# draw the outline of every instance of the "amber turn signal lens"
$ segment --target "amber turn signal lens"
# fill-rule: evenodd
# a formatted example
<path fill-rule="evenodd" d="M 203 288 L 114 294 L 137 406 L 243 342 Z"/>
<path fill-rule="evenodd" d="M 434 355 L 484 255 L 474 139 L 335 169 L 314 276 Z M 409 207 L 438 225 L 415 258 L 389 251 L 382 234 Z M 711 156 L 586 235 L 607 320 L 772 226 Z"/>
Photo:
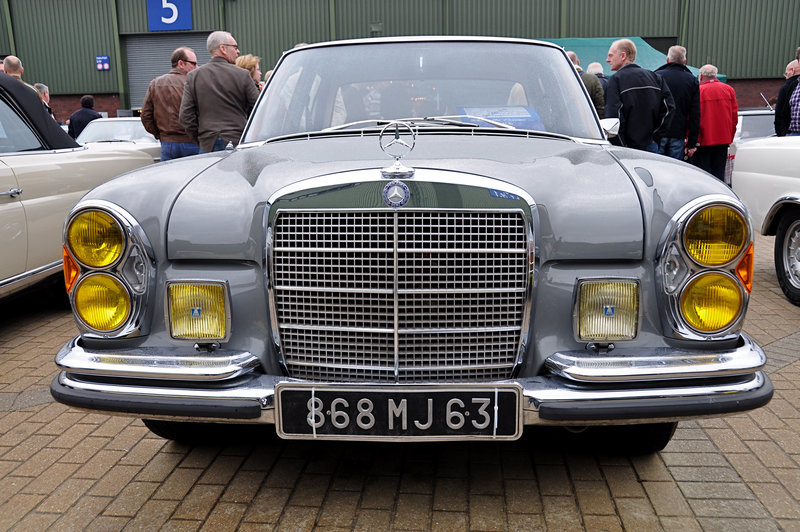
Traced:
<path fill-rule="evenodd" d="M 226 304 L 225 291 L 222 284 L 212 283 L 175 283 L 169 285 L 168 290 L 171 334 L 173 338 L 199 340 L 223 340 L 226 336 Z"/>
<path fill-rule="evenodd" d="M 736 272 L 737 276 L 743 285 L 748 294 L 752 293 L 754 262 L 754 245 L 751 243 L 742 258 L 736 266 Z"/>
<path fill-rule="evenodd" d="M 684 234 L 684 245 L 687 253 L 700 265 L 711 267 L 716 267 L 724 265 L 735 259 L 743 250 L 748 241 L 747 224 L 741 213 L 731 207 L 724 205 L 712 205 L 702 209 L 693 215 L 686 226 Z"/>
<path fill-rule="evenodd" d="M 732 277 L 719 272 L 709 272 L 697 276 L 689 282 L 682 293 L 680 305 L 684 317 L 689 325 L 700 332 L 709 333 L 720 331 L 730 326 L 738 317 L 742 311 L 743 297 L 738 284 Z"/>
<path fill-rule="evenodd" d="M 105 212 L 94 210 L 88 210 L 80 213 L 70 221 L 67 231 L 67 245 L 77 261 L 91 268 L 103 268 L 114 264 L 123 253 L 125 245 L 123 230 L 115 218 Z"/>
<path fill-rule="evenodd" d="M 111 332 L 124 324 L 130 313 L 130 297 L 124 286 L 114 277 L 103 274 L 89 276 L 80 281 L 75 288 L 74 303 L 74 309 L 84 324 L 93 329 L 104 332 Z"/>
<path fill-rule="evenodd" d="M 65 245 L 62 245 L 63 271 L 67 295 L 70 293 L 79 274 L 79 268 L 76 262 L 72 258 Z"/>

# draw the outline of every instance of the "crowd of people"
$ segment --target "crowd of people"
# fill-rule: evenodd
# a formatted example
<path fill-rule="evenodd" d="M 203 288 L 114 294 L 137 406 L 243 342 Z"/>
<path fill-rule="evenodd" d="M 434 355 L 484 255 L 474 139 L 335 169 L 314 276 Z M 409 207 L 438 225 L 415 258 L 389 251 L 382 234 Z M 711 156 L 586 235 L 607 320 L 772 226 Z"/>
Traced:
<path fill-rule="evenodd" d="M 616 144 L 688 161 L 723 180 L 728 147 L 734 139 L 738 118 L 738 109 L 735 91 L 731 86 L 719 81 L 717 67 L 710 64 L 702 65 L 696 78 L 687 67 L 687 50 L 681 46 L 672 46 L 667 53 L 666 64 L 652 72 L 636 64 L 637 48 L 629 38 L 612 42 L 605 59 L 614 75 L 607 79 L 599 62 L 590 63 L 585 72 L 575 51 L 566 52 L 578 72 L 599 118 L 617 118 L 619 122 L 618 135 L 611 140 Z M 145 95 L 141 117 L 145 129 L 161 141 L 161 161 L 224 149 L 237 144 L 260 91 L 272 71 L 267 72 L 263 82 L 259 57 L 249 54 L 241 55 L 237 42 L 229 32 L 215 31 L 208 36 L 207 47 L 212 59 L 200 67 L 195 52 L 185 45 L 172 52 L 170 71 L 152 80 Z M 780 89 L 775 108 L 775 132 L 777 136 L 800 135 L 800 46 L 794 59 L 785 68 L 786 81 Z M 94 108 L 94 99 L 90 94 L 81 97 L 81 108 L 70 115 L 68 133 L 75 138 L 89 122 L 101 116 Z M 8 55 L 0 64 L 0 70 L 37 91 L 51 116 L 49 88 L 43 84 L 30 85 L 22 80 L 23 69 L 21 59 Z"/>
<path fill-rule="evenodd" d="M 717 79 L 718 68 L 711 64 L 702 65 L 696 78 L 687 67 L 687 50 L 681 46 L 673 46 L 668 50 L 666 64 L 653 71 L 645 69 L 636 64 L 636 46 L 630 39 L 621 39 L 611 43 L 606 60 L 614 74 L 606 80 L 600 63 L 590 63 L 585 73 L 580 67 L 580 61 L 574 52 L 566 52 L 578 71 L 600 118 L 619 118 L 619 131 L 612 143 L 688 161 L 723 181 L 728 148 L 733 141 L 738 121 L 738 108 L 735 91 L 731 86 Z M 794 60 L 787 65 L 785 73 L 786 81 L 780 90 L 775 109 L 775 135 L 800 135 L 800 46 Z M 599 83 L 602 87 L 602 95 L 597 89 Z"/>

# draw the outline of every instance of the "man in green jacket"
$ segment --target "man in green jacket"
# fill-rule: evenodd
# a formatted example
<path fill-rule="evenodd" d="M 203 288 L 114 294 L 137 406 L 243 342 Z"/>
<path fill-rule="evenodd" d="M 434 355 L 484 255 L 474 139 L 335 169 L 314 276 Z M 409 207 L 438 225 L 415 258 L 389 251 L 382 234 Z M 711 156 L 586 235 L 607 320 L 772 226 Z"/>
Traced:
<path fill-rule="evenodd" d="M 604 90 L 598 78 L 593 74 L 584 71 L 580 66 L 580 62 L 576 53 L 571 50 L 566 52 L 579 74 L 584 85 L 588 92 L 599 118 L 604 118 L 605 114 L 605 107 Z"/>

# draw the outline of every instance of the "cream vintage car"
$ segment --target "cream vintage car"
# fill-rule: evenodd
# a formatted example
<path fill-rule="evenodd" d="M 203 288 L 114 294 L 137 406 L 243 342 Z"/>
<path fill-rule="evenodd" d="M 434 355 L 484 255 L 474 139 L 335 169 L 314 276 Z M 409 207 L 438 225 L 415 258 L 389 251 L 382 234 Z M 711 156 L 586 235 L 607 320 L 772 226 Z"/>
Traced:
<path fill-rule="evenodd" d="M 213 424 L 271 423 L 282 439 L 416 440 L 517 440 L 527 425 L 561 425 L 588 435 L 610 432 L 614 452 L 651 452 L 667 445 L 679 420 L 743 412 L 766 404 L 773 394 L 762 349 L 742 331 L 752 283 L 752 231 L 745 207 L 724 183 L 675 159 L 611 145 L 589 99 L 578 74 L 562 48 L 538 41 L 468 37 L 410 37 L 312 44 L 288 51 L 277 65 L 236 148 L 147 167 L 95 188 L 69 213 L 64 230 L 70 297 L 80 334 L 58 351 L 56 362 L 61 371 L 50 386 L 55 399 L 73 407 L 142 418 L 157 435 L 186 440 L 224 432 Z"/>
<path fill-rule="evenodd" d="M 152 163 L 152 158 L 142 151 L 120 151 L 112 146 L 82 147 L 69 137 L 46 112 L 36 92 L 10 76 L 0 73 L 0 245 L 3 249 L 0 264 L 0 297 L 4 297 L 62 272 L 62 231 L 64 218 L 77 201 L 91 188 L 121 173 Z"/>
<path fill-rule="evenodd" d="M 731 186 L 748 207 L 753 220 L 753 226 L 763 234 L 775 236 L 774 251 L 775 268 L 779 284 L 787 298 L 795 305 L 800 305 L 800 162 L 800 136 L 787 136 L 758 139 L 739 146 L 731 178 Z"/>

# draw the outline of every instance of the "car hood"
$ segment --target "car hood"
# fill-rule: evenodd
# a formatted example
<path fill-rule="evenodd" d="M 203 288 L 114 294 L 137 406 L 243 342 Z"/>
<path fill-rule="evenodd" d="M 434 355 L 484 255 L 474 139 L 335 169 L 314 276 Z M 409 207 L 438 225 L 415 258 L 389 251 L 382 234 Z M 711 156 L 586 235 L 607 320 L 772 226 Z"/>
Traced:
<path fill-rule="evenodd" d="M 631 178 L 605 145 L 585 145 L 562 139 L 534 139 L 510 136 L 420 135 L 415 148 L 402 162 L 416 170 L 431 169 L 462 174 L 466 177 L 478 175 L 513 184 L 525 190 L 532 196 L 537 208 L 540 252 L 552 260 L 578 259 L 591 260 L 618 259 L 639 260 L 643 252 L 644 226 L 641 203 Z M 177 197 L 169 219 L 167 247 L 170 259 L 262 260 L 265 243 L 263 216 L 267 200 L 283 187 L 311 178 L 335 174 L 358 170 L 373 170 L 378 180 L 381 169 L 392 163 L 380 150 L 377 137 L 338 136 L 322 138 L 274 142 L 260 146 L 240 149 L 191 181 Z"/>

